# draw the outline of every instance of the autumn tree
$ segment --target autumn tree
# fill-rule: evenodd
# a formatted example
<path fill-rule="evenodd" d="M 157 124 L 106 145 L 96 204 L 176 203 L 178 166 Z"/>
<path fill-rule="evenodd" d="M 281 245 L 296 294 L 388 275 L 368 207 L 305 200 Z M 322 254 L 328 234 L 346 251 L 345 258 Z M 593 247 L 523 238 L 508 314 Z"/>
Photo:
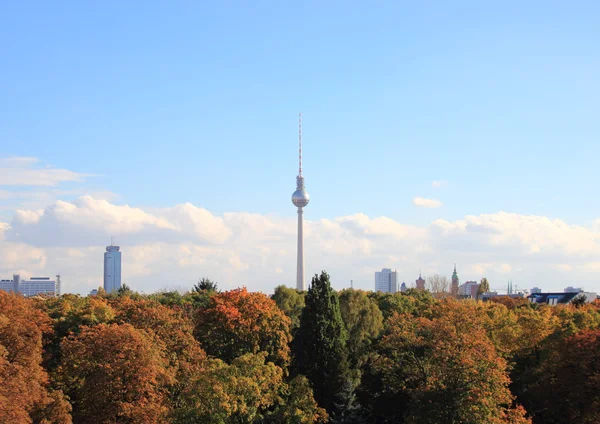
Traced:
<path fill-rule="evenodd" d="M 600 423 L 600 362 L 597 355 L 600 350 L 600 329 L 580 331 L 566 338 L 552 350 L 548 354 L 539 369 L 537 382 L 530 387 L 531 395 L 534 399 L 534 407 L 531 411 L 534 415 L 534 423 L 554 424 L 565 423 Z"/>
<path fill-rule="evenodd" d="M 0 423 L 49 423 L 66 424 L 71 423 L 70 408 L 61 391 L 50 391 L 48 384 L 48 375 L 42 366 L 42 333 L 50 330 L 50 321 L 47 315 L 33 307 L 32 301 L 21 296 L 0 291 Z"/>
<path fill-rule="evenodd" d="M 115 322 L 122 324 L 131 324 L 134 328 L 145 331 L 159 339 L 165 345 L 167 364 L 170 372 L 175 374 L 174 382 L 169 387 L 171 406 L 178 409 L 182 404 L 182 396 L 191 382 L 204 370 L 206 355 L 193 335 L 194 326 L 191 320 L 178 309 L 169 308 L 154 301 L 145 299 L 133 300 L 128 297 L 116 299 L 113 303 L 116 313 Z"/>
<path fill-rule="evenodd" d="M 115 317 L 115 312 L 108 302 L 106 298 L 100 296 L 88 297 L 83 297 L 69 293 L 58 298 L 50 298 L 37 303 L 37 307 L 46 313 L 51 319 L 52 331 L 44 333 L 45 366 L 51 372 L 57 367 L 60 362 L 60 344 L 65 337 L 72 333 L 78 334 L 83 326 L 91 327 L 101 323 L 109 323 L 113 321 Z"/>
<path fill-rule="evenodd" d="M 368 297 L 376 302 L 383 315 L 385 320 L 395 313 L 403 314 L 404 313 L 409 313 L 413 315 L 418 316 L 425 314 L 430 311 L 436 301 L 429 291 L 411 288 L 404 292 L 391 293 L 375 292 L 369 292 Z"/>
<path fill-rule="evenodd" d="M 323 271 L 320 276 L 315 275 L 306 295 L 304 308 L 300 319 L 300 326 L 293 343 L 294 355 L 294 371 L 307 377 L 311 383 L 317 403 L 331 413 L 334 409 L 336 396 L 341 390 L 347 379 L 347 358 L 346 347 L 347 335 L 341 315 L 338 294 L 332 289 L 328 274 Z"/>
<path fill-rule="evenodd" d="M 272 298 L 280 309 L 290 318 L 292 331 L 299 326 L 300 320 L 300 316 L 305 304 L 305 293 L 297 291 L 296 289 L 289 288 L 281 284 L 280 286 L 276 287 Z"/>
<path fill-rule="evenodd" d="M 262 352 L 257 354 L 248 353 L 233 359 L 230 365 L 219 359 L 210 359 L 205 372 L 200 375 L 193 383 L 188 395 L 188 405 L 178 416 L 176 422 L 188 423 L 252 423 L 264 417 L 278 402 L 283 383 L 283 370 L 271 362 L 265 362 L 267 354 Z"/>
<path fill-rule="evenodd" d="M 242 288 L 215 294 L 210 299 L 209 307 L 198 310 L 195 335 L 208 354 L 228 362 L 239 356 L 249 353 L 267 352 L 267 359 L 286 370 L 290 362 L 290 352 L 289 345 L 291 341 L 290 320 L 277 306 L 273 300 L 261 293 L 249 293 L 246 288 Z"/>
<path fill-rule="evenodd" d="M 73 416 L 76 423 L 96 424 L 119 423 L 143 424 L 148 423 L 167 423 L 168 403 L 165 387 L 172 384 L 173 376 L 168 370 L 163 346 L 149 335 L 128 324 L 100 324 L 94 327 L 84 327 L 78 335 L 72 335 L 62 342 L 62 362 L 57 372 L 61 385 L 69 396 L 73 406 Z"/>
<path fill-rule="evenodd" d="M 346 289 L 339 293 L 339 298 L 341 315 L 348 335 L 347 346 L 349 360 L 352 367 L 360 365 L 361 358 L 368 352 L 370 348 L 371 340 L 377 337 L 383 329 L 383 316 L 376 302 L 368 297 L 366 292 L 359 290 Z"/>
<path fill-rule="evenodd" d="M 464 315 L 457 301 L 445 301 L 440 303 L 433 318 L 420 317 L 416 318 L 409 315 L 394 315 L 388 322 L 387 330 L 378 347 L 379 355 L 374 358 L 372 372 L 380 376 L 382 394 L 395 405 L 396 420 L 400 417 L 405 423 L 452 423 L 459 422 L 467 424 L 490 423 L 527 423 L 523 408 L 512 408 L 513 398 L 508 388 L 507 362 L 497 354 L 493 344 L 489 342 L 485 330 L 478 320 Z"/>
<path fill-rule="evenodd" d="M 271 416 L 265 422 L 276 424 L 284 423 L 291 424 L 308 424 L 327 423 L 330 419 L 325 409 L 319 407 L 314 398 L 308 379 L 302 375 L 296 375 L 286 387 L 283 396 L 283 401 Z"/>

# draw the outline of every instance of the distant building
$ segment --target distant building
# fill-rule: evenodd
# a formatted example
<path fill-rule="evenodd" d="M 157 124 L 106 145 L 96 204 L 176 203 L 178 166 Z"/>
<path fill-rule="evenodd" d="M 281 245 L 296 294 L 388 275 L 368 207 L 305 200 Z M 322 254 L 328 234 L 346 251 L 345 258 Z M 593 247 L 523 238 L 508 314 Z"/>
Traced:
<path fill-rule="evenodd" d="M 397 272 L 390 269 L 383 268 L 381 272 L 375 272 L 375 291 L 393 293 L 397 292 Z"/>
<path fill-rule="evenodd" d="M 51 280 L 50 277 L 33 277 L 28 280 L 21 279 L 19 274 L 13 275 L 13 280 L 0 280 L 0 290 L 16 293 L 19 293 L 25 296 L 45 295 L 52 296 L 60 296 L 61 292 L 61 286 L 60 275 L 56 275 L 56 280 Z"/>
<path fill-rule="evenodd" d="M 120 247 L 112 245 L 106 247 L 106 251 L 104 254 L 104 289 L 108 294 L 115 292 L 121 288 L 121 252 L 119 251 Z"/>
<path fill-rule="evenodd" d="M 454 296 L 458 296 L 459 292 L 459 278 L 456 269 L 456 264 L 454 264 L 454 270 L 452 275 L 451 286 L 451 294 Z"/>
<path fill-rule="evenodd" d="M 475 281 L 468 281 L 458 287 L 458 295 L 461 297 L 477 299 L 477 293 L 479 288 L 479 284 Z"/>
<path fill-rule="evenodd" d="M 597 299 L 597 294 L 593 292 L 567 292 L 537 293 L 533 293 L 526 297 L 532 303 L 543 304 L 547 304 L 553 306 L 560 304 L 568 304 L 580 296 L 585 296 L 585 302 L 588 303 L 592 302 Z"/>
<path fill-rule="evenodd" d="M 419 277 L 415 282 L 416 284 L 416 288 L 419 290 L 425 290 L 425 280 L 421 277 L 421 273 L 420 272 Z"/>
<path fill-rule="evenodd" d="M 89 296 L 96 296 L 98 293 L 98 289 L 92 289 L 88 295 Z"/>
<path fill-rule="evenodd" d="M 405 282 L 404 281 L 401 285 L 400 291 L 403 292 L 407 291 L 408 288 Z"/>
<path fill-rule="evenodd" d="M 537 287 L 533 287 L 531 290 L 531 294 L 542 293 L 542 289 L 541 289 Z"/>
<path fill-rule="evenodd" d="M 583 289 L 581 288 L 573 287 L 569 286 L 564 289 L 564 293 L 578 293 L 583 291 Z"/>

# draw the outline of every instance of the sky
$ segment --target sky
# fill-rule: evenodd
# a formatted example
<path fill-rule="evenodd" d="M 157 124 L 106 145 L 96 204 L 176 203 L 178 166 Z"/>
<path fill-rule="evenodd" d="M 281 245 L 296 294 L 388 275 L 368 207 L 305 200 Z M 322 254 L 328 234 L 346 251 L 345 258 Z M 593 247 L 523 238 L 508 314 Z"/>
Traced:
<path fill-rule="evenodd" d="M 400 280 L 412 285 L 419 274 L 450 276 L 455 262 L 461 282 L 487 277 L 493 289 L 504 290 L 510 278 L 514 287 L 562 291 L 568 285 L 600 292 L 600 198 L 597 193 L 600 146 L 600 26 L 600 2 L 528 1 L 402 2 L 307 1 L 298 3 L 267 1 L 2 2 L 0 15 L 0 277 L 61 275 L 64 291 L 86 293 L 102 283 L 102 254 L 113 235 L 123 251 L 123 282 L 142 292 L 191 287 L 201 276 L 216 280 L 223 289 L 241 286 L 269 293 L 279 284 L 295 286 L 296 211 L 290 200 L 297 172 L 298 112 L 303 113 L 303 171 L 311 202 L 305 209 L 306 274 L 329 271 L 334 287 L 374 288 L 374 272 L 384 267 L 398 270 Z"/>

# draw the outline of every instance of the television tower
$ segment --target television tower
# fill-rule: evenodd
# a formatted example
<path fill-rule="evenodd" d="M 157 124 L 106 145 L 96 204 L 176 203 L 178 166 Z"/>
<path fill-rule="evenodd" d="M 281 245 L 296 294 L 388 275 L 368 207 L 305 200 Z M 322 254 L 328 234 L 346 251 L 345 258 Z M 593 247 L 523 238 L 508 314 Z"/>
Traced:
<path fill-rule="evenodd" d="M 309 202 L 309 196 L 305 189 L 304 182 L 304 178 L 302 175 L 302 115 L 300 112 L 299 117 L 299 172 L 296 178 L 296 190 L 292 195 L 292 202 L 298 209 L 298 230 L 297 253 L 297 290 L 302 291 L 306 290 L 304 275 L 303 235 L 303 209 Z"/>

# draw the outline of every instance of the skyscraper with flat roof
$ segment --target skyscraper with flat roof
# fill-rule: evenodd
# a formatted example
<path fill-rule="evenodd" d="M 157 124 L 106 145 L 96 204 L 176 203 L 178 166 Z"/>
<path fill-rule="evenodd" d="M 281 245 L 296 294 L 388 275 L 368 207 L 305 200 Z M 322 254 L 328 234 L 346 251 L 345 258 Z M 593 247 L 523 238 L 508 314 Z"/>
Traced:
<path fill-rule="evenodd" d="M 381 272 L 375 272 L 375 291 L 379 291 L 384 292 L 393 293 L 397 292 L 397 272 L 390 269 L 383 268 Z"/>
<path fill-rule="evenodd" d="M 104 290 L 108 293 L 112 293 L 118 290 L 121 286 L 121 252 L 119 251 L 120 247 L 110 244 L 112 245 L 106 247 L 106 251 L 104 254 Z"/>

